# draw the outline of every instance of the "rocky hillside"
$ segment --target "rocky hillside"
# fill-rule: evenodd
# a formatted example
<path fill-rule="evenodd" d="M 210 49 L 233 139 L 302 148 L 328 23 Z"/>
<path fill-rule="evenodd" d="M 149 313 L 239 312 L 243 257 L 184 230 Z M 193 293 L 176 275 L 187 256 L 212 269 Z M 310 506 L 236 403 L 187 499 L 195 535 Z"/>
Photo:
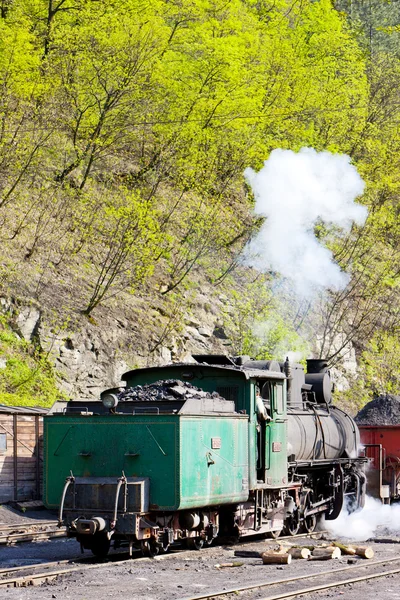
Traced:
<path fill-rule="evenodd" d="M 228 299 L 225 295 L 215 296 L 211 295 L 199 294 L 191 308 L 191 314 L 184 314 L 178 325 L 178 330 L 169 331 L 167 327 L 178 324 L 171 323 L 170 316 L 164 314 L 154 305 L 150 307 L 148 301 L 130 297 L 121 310 L 119 306 L 114 307 L 116 314 L 110 309 L 104 308 L 96 312 L 96 320 L 78 314 L 74 323 L 67 327 L 56 329 L 53 323 L 49 322 L 46 310 L 38 304 L 2 299 L 2 310 L 12 328 L 11 335 L 24 340 L 32 347 L 40 348 L 56 372 L 57 387 L 65 397 L 97 398 L 101 390 L 118 384 L 122 373 L 134 367 L 163 364 L 173 361 L 191 360 L 191 353 L 229 353 L 233 348 L 224 331 L 221 315 L 227 308 Z M 4 348 L 0 369 L 7 370 L 8 353 Z M 32 398 L 32 404 L 40 404 L 42 399 Z M 11 396 L 2 400 L 11 400 Z"/>

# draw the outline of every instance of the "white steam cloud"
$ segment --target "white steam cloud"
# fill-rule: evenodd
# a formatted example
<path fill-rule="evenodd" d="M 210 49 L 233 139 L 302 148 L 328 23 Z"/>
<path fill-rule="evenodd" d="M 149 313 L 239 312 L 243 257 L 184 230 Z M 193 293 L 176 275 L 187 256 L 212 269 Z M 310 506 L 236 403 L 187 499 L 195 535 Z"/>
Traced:
<path fill-rule="evenodd" d="M 266 221 L 248 247 L 247 263 L 261 270 L 272 269 L 293 282 L 298 293 L 307 296 L 313 290 L 320 288 L 341 289 L 347 284 L 348 277 L 333 260 L 331 252 L 318 241 L 314 234 L 314 226 L 319 221 L 335 225 L 345 231 L 349 231 L 353 222 L 362 225 L 367 217 L 367 208 L 353 202 L 364 191 L 364 183 L 347 155 L 318 152 L 311 148 L 302 148 L 298 153 L 288 150 L 277 149 L 273 151 L 261 170 L 257 173 L 251 168 L 245 169 L 245 176 L 255 195 L 255 214 L 266 217 Z"/>
<path fill-rule="evenodd" d="M 400 531 L 400 504 L 386 505 L 371 497 L 367 497 L 364 508 L 361 510 L 349 514 L 346 510 L 343 510 L 337 519 L 333 521 L 325 521 L 323 527 L 335 536 L 357 541 L 364 541 L 376 535 L 387 535 L 398 534 Z"/>

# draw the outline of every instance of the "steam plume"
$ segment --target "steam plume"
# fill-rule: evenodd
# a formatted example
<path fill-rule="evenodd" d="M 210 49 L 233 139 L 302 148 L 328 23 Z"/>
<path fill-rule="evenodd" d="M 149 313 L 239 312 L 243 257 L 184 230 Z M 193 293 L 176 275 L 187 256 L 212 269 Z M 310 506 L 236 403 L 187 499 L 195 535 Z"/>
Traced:
<path fill-rule="evenodd" d="M 367 215 L 366 208 L 353 202 L 363 192 L 364 183 L 347 155 L 332 154 L 328 152 L 318 152 L 311 148 L 302 148 L 298 153 L 279 149 L 272 151 L 263 168 L 257 173 L 251 168 L 246 169 L 245 176 L 252 188 L 256 199 L 255 214 L 267 217 L 258 234 L 249 245 L 247 262 L 260 270 L 272 269 L 293 282 L 297 292 L 305 296 L 317 288 L 343 289 L 349 278 L 333 260 L 331 252 L 318 241 L 314 234 L 314 226 L 319 221 L 335 225 L 345 231 L 349 231 L 353 222 L 362 225 Z"/>
<path fill-rule="evenodd" d="M 334 535 L 356 541 L 365 541 L 378 533 L 386 535 L 395 534 L 400 532 L 400 504 L 384 505 L 379 501 L 370 497 L 366 498 L 365 506 L 361 511 L 357 511 L 349 514 L 347 510 L 343 510 L 337 519 L 333 521 L 325 521 L 324 528 Z"/>

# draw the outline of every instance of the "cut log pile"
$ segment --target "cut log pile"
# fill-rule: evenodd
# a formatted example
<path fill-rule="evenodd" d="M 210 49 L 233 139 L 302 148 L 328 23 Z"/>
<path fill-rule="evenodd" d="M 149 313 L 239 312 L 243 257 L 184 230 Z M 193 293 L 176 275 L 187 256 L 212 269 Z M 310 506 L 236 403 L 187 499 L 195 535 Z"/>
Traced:
<path fill-rule="evenodd" d="M 372 548 L 367 546 L 360 546 L 346 545 L 336 542 L 329 543 L 316 546 L 308 546 L 280 545 L 273 549 L 269 549 L 260 553 L 252 551 L 236 551 L 234 556 L 252 558 L 260 557 L 264 564 L 290 564 L 292 560 L 299 559 L 315 561 L 318 560 L 324 560 L 339 559 L 342 555 L 353 556 L 357 556 L 368 559 L 373 558 L 374 552 Z"/>

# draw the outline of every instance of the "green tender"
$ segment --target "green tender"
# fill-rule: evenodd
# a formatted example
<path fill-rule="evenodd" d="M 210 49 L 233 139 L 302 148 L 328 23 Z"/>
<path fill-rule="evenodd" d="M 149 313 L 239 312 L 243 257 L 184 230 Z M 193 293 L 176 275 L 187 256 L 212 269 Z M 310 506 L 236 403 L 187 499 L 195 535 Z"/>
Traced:
<path fill-rule="evenodd" d="M 150 510 L 175 510 L 243 501 L 248 499 L 248 419 L 245 415 L 220 416 L 200 415 L 131 415 L 75 416 L 54 414 L 45 418 L 44 437 L 44 503 L 50 509 L 58 506 L 66 477 L 72 472 L 74 476 L 112 477 L 119 478 L 124 471 L 125 476 L 150 477 Z M 222 447 L 216 448 L 219 439 Z"/>

